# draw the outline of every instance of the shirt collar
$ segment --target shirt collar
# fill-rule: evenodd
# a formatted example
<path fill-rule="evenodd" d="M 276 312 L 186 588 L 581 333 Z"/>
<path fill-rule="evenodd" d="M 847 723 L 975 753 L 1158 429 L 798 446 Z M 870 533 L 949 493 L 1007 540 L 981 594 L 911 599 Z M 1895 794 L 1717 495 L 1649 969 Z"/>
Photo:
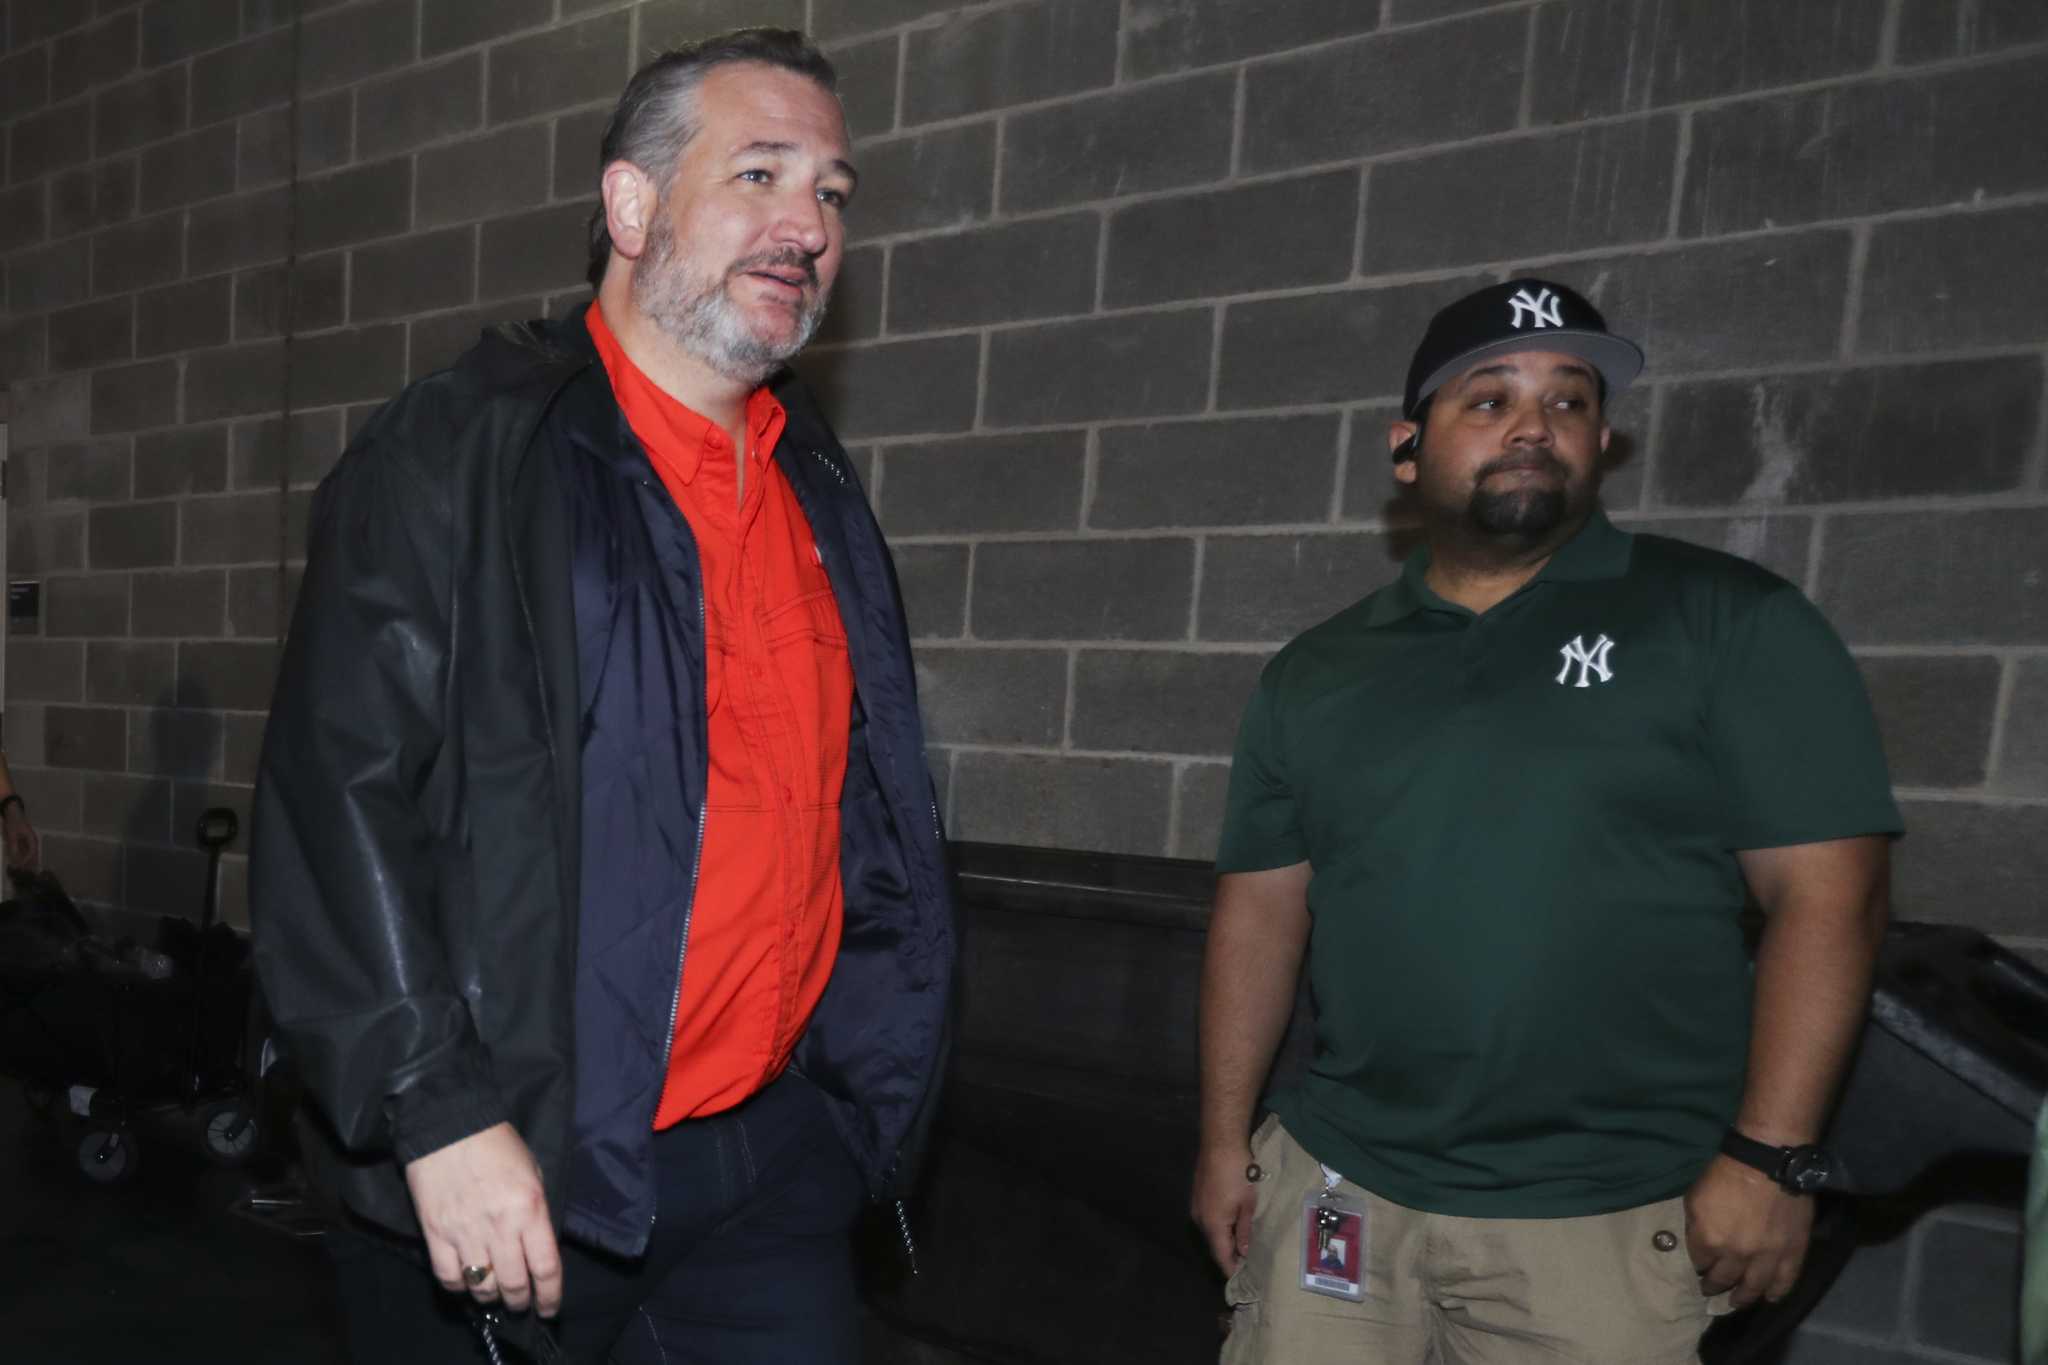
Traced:
<path fill-rule="evenodd" d="M 1634 536 L 1615 527 L 1596 503 L 1587 521 L 1573 537 L 1555 551 L 1537 576 L 1537 580 L 1582 582 L 1619 578 L 1626 574 L 1631 561 Z"/>
<path fill-rule="evenodd" d="M 586 312 L 587 327 L 620 406 L 634 432 L 651 457 L 662 461 L 684 484 L 693 484 L 708 451 L 729 452 L 730 442 L 724 431 L 709 419 L 663 390 L 637 366 L 611 331 L 595 299 Z M 749 462 L 760 466 L 768 459 L 784 418 L 783 408 L 764 385 L 749 396 L 746 408 L 750 445 Z"/>
<path fill-rule="evenodd" d="M 1596 503 L 1585 524 L 1553 553 L 1523 592 L 1541 582 L 1585 582 L 1619 578 L 1627 572 L 1631 560 L 1634 536 L 1615 527 Z M 1426 542 L 1405 560 L 1400 577 L 1373 596 L 1365 618 L 1368 629 L 1385 626 L 1424 609 L 1442 610 L 1464 615 L 1471 614 L 1443 599 L 1427 586 L 1425 577 L 1431 558 Z"/>

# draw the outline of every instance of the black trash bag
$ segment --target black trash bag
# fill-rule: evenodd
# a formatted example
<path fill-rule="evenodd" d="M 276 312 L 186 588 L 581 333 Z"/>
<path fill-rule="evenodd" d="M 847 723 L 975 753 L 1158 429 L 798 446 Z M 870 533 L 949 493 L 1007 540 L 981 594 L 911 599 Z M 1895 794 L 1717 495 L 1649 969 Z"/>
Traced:
<path fill-rule="evenodd" d="M 11 874 L 16 892 L 15 898 L 0 902 L 0 971 L 29 975 L 70 971 L 81 965 L 83 945 L 90 939 L 89 927 L 53 873 L 18 870 Z"/>
<path fill-rule="evenodd" d="M 216 923 L 204 929 L 192 920 L 168 914 L 158 921 L 155 950 L 167 957 L 179 975 L 203 980 L 223 990 L 231 983 L 239 981 L 250 964 L 249 941 L 225 924 Z"/>
<path fill-rule="evenodd" d="M 120 981 L 145 982 L 164 981 L 176 973 L 170 956 L 127 937 L 109 941 L 95 935 L 53 872 L 18 870 L 11 872 L 17 894 L 14 899 L 0 903 L 0 972 L 26 977 L 83 972 Z"/>

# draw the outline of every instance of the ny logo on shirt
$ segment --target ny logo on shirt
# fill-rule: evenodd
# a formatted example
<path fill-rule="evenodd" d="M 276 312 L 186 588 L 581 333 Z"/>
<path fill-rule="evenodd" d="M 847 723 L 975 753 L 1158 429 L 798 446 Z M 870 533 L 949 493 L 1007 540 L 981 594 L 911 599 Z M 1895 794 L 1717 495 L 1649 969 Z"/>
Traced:
<path fill-rule="evenodd" d="M 1610 682 L 1613 675 L 1608 662 L 1613 643 L 1603 632 L 1590 650 L 1585 644 L 1582 636 L 1576 636 L 1560 649 L 1564 662 L 1555 680 L 1560 686 L 1566 684 L 1576 664 L 1578 671 L 1577 681 L 1571 685 L 1579 688 L 1589 687 L 1591 675 L 1596 674 L 1602 683 Z"/>

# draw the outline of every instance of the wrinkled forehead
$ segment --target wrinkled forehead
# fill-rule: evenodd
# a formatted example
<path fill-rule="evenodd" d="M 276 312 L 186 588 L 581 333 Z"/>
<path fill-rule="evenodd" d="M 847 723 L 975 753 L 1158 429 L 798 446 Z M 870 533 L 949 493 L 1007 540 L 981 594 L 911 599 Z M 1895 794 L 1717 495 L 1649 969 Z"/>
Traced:
<path fill-rule="evenodd" d="M 696 93 L 699 136 L 695 142 L 707 153 L 725 156 L 753 144 L 777 144 L 822 161 L 850 162 L 850 144 L 844 114 L 837 96 L 805 75 L 765 63 L 739 62 L 723 64 L 705 75 Z"/>

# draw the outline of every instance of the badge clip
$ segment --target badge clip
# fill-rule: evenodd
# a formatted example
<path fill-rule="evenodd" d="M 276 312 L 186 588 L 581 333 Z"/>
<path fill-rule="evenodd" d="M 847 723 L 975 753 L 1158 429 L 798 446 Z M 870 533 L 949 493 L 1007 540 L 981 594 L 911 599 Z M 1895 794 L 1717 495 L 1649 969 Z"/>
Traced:
<path fill-rule="evenodd" d="M 1361 1202 L 1340 1196 L 1336 1191 L 1342 1176 L 1325 1166 L 1323 1189 L 1307 1197 L 1303 1204 L 1301 1287 L 1308 1292 L 1352 1302 L 1362 1302 L 1368 1212 Z"/>

